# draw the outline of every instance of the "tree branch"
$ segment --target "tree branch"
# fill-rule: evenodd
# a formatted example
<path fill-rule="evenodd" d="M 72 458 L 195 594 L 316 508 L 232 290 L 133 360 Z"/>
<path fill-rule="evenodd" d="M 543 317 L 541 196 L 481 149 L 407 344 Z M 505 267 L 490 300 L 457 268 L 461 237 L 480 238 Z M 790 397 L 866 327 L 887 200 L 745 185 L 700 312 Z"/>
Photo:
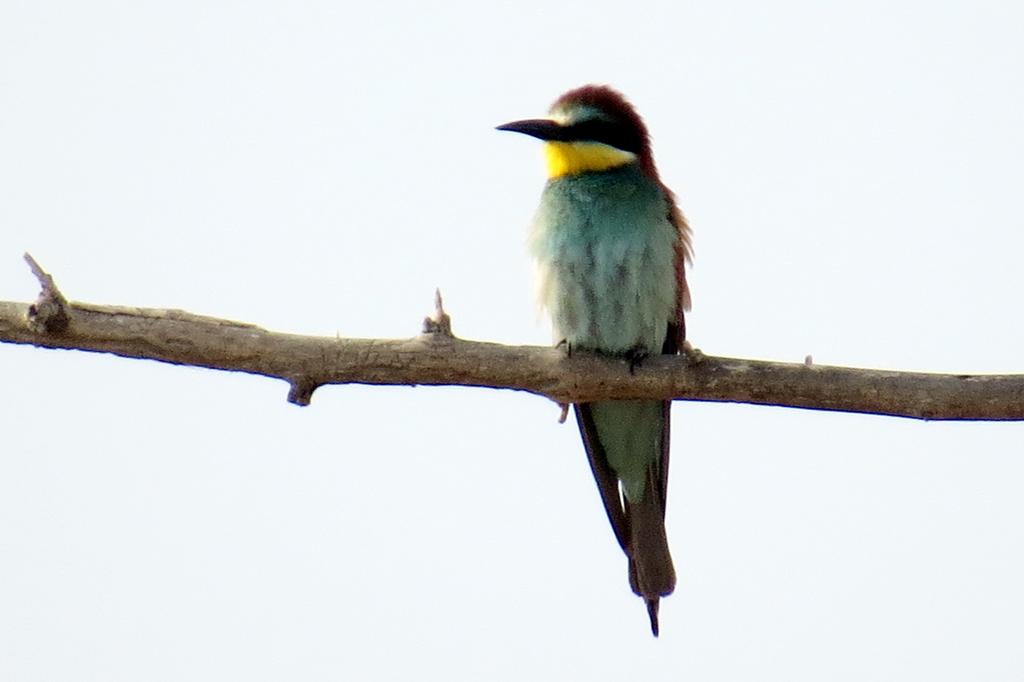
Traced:
<path fill-rule="evenodd" d="M 625 399 L 651 398 L 746 403 L 877 414 L 935 420 L 1024 420 L 1024 375 L 958 375 L 900 372 L 712 357 L 691 349 L 683 356 L 652 356 L 631 374 L 626 361 L 578 353 L 569 358 L 560 349 L 524 346 L 516 347 L 458 339 L 451 334 L 451 323 L 437 293 L 435 317 L 425 322 L 423 335 L 405 340 L 347 339 L 303 336 L 266 331 L 256 326 L 174 310 L 102 306 L 66 301 L 50 277 L 26 255 L 43 288 L 37 303 L 0 302 L 0 342 L 111 353 L 119 356 L 263 375 L 290 383 L 289 401 L 306 406 L 316 388 L 324 384 L 424 385 L 459 385 L 522 390 L 547 397 L 561 404 L 614 398 Z"/>

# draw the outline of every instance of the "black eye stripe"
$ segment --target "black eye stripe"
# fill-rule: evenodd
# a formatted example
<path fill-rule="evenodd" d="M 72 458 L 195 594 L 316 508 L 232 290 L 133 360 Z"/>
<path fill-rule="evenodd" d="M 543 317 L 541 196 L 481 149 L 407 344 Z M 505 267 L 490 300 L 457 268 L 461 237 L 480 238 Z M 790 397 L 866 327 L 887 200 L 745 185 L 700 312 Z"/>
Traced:
<path fill-rule="evenodd" d="M 636 153 L 640 152 L 642 144 L 640 137 L 635 129 L 617 122 L 603 119 L 590 119 L 575 123 L 563 129 L 565 141 L 590 141 L 603 143 L 625 151 Z"/>

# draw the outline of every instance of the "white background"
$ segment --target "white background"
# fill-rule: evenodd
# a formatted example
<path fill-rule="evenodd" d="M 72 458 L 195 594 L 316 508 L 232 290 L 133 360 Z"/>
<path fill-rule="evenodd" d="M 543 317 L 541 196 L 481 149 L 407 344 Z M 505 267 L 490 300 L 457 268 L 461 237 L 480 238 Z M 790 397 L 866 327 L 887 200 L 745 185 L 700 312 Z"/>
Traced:
<path fill-rule="evenodd" d="M 1014 2 L 530 3 L 19 2 L 0 2 L 0 299 L 29 301 L 38 290 L 20 255 L 30 250 L 72 300 L 180 308 L 296 333 L 369 337 L 412 337 L 440 286 L 459 336 L 512 344 L 547 344 L 549 331 L 534 309 L 524 237 L 544 179 L 538 142 L 492 129 L 508 120 L 542 115 L 558 93 L 589 81 L 623 89 L 647 118 L 663 178 L 676 191 L 696 233 L 690 340 L 710 354 L 923 371 L 1021 372 L 1024 151 L 1024 10 Z M 2 345 L 0 363 L 0 680 L 60 680 L 1001 680 L 1024 679 L 1024 424 L 939 423 L 747 406 L 675 403 L 668 529 L 680 576 L 677 592 L 662 604 L 662 638 L 654 641 L 599 502 L 574 425 L 558 426 L 556 406 L 530 395 L 479 389 L 325 387 L 307 409 L 286 404 L 286 385 L 266 379 L 87 354 Z"/>

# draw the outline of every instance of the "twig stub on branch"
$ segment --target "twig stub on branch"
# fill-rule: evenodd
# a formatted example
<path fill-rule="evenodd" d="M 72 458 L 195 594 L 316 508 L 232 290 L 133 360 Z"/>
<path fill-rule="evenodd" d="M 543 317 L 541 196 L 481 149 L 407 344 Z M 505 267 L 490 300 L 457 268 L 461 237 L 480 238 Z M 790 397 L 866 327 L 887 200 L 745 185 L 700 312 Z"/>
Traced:
<path fill-rule="evenodd" d="M 29 253 L 25 253 L 24 257 L 34 275 L 40 283 L 41 290 L 36 302 L 28 307 L 26 321 L 30 329 L 38 333 L 58 334 L 67 330 L 69 324 L 68 305 L 66 300 L 57 287 L 51 275 L 45 272 Z"/>

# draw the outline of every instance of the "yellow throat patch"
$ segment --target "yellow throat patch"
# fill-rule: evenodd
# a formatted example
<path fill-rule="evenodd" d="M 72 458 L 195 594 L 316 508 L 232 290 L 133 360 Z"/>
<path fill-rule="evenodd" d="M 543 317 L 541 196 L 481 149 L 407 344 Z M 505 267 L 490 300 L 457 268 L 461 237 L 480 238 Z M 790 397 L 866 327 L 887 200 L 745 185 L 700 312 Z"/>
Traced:
<path fill-rule="evenodd" d="M 582 141 L 584 142 L 546 142 L 544 146 L 549 178 L 554 178 L 582 173 L 603 171 L 630 163 L 636 160 L 636 155 L 602 143 Z"/>

